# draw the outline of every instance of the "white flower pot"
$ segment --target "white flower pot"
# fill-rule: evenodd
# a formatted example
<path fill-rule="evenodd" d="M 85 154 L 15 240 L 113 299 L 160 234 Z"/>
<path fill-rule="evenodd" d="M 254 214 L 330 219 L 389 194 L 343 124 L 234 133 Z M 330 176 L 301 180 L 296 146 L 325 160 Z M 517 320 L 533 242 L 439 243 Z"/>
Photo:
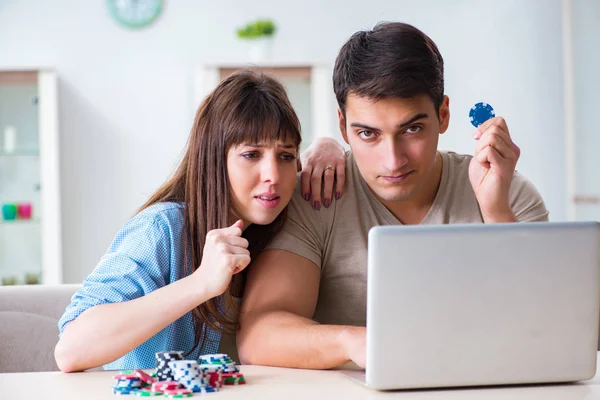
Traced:
<path fill-rule="evenodd" d="M 249 58 L 252 63 L 259 63 L 267 61 L 271 59 L 272 55 L 273 37 L 260 37 L 262 38 L 248 39 L 249 44 L 248 55 Z"/>

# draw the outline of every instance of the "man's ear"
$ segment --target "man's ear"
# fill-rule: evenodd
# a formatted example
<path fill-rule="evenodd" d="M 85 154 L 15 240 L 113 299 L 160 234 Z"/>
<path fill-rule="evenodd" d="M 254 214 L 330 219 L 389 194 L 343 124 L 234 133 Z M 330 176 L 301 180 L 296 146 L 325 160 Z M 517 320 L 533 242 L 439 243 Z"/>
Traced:
<path fill-rule="evenodd" d="M 445 95 L 444 96 L 442 102 L 439 109 L 440 132 L 440 134 L 441 134 L 445 133 L 448 128 L 449 124 L 450 117 L 449 102 L 449 97 Z"/>
<path fill-rule="evenodd" d="M 349 143 L 346 128 L 346 120 L 344 115 L 340 108 L 339 107 L 337 111 L 338 115 L 339 125 L 340 131 L 344 140 L 348 145 Z"/>

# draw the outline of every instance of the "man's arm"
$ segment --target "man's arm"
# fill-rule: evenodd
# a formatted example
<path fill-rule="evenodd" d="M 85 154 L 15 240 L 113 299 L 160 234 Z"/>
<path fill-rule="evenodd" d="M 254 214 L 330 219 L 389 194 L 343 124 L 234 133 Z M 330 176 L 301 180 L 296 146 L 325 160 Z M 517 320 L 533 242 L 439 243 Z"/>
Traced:
<path fill-rule="evenodd" d="M 248 275 L 240 317 L 240 330 L 237 335 L 238 352 L 241 362 L 245 364 L 258 364 L 285 367 L 313 369 L 324 369 L 336 367 L 351 360 L 364 368 L 365 360 L 365 327 L 321 325 L 312 320 L 318 298 L 320 271 L 316 265 L 307 259 L 286 250 L 264 250 L 249 268 Z"/>
<path fill-rule="evenodd" d="M 549 219 L 549 214 L 542 197 L 532 182 L 516 171 L 511 185 L 510 196 L 511 207 L 518 222 L 547 222 Z"/>

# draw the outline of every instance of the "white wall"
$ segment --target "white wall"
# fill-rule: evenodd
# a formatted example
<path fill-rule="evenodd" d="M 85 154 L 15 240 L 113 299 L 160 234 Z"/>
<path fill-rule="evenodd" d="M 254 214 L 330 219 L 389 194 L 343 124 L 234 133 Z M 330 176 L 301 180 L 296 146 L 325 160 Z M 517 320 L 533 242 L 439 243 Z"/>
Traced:
<path fill-rule="evenodd" d="M 597 116 L 599 104 L 600 82 L 598 78 L 600 71 L 600 0 L 571 0 L 573 4 L 572 12 L 573 58 L 573 75 L 574 119 L 573 128 L 575 135 L 574 152 L 575 156 L 574 161 L 575 167 L 574 176 L 576 194 L 587 196 L 600 196 L 600 179 L 598 175 L 600 139 Z M 593 219 L 600 220 L 600 204 L 581 204 L 576 207 L 576 218 L 581 219 Z"/>
<path fill-rule="evenodd" d="M 0 4 L 0 68 L 51 67 L 58 70 L 62 161 L 61 165 L 65 282 L 79 282 L 94 266 L 119 228 L 171 172 L 178 159 L 191 125 L 194 112 L 192 78 L 195 70 L 205 63 L 245 62 L 245 46 L 234 37 L 235 27 L 251 19 L 265 16 L 273 18 L 279 27 L 274 48 L 276 61 L 292 63 L 332 63 L 339 48 L 354 31 L 370 27 L 379 20 L 402 20 L 420 27 L 437 42 L 446 61 L 446 90 L 451 99 L 452 122 L 449 132 L 442 138 L 442 147 L 464 152 L 474 150 L 467 110 L 477 101 L 489 101 L 507 119 L 513 136 L 523 151 L 518 168 L 534 182 L 542 193 L 555 220 L 565 219 L 564 126 L 562 95 L 561 0 L 460 0 L 448 1 L 370 0 L 301 1 L 259 0 L 251 2 L 236 0 L 209 1 L 189 0 L 166 1 L 163 15 L 151 28 L 140 31 L 128 31 L 116 25 L 109 17 L 104 1 L 63 0 L 50 2 L 41 0 L 5 1 Z"/>

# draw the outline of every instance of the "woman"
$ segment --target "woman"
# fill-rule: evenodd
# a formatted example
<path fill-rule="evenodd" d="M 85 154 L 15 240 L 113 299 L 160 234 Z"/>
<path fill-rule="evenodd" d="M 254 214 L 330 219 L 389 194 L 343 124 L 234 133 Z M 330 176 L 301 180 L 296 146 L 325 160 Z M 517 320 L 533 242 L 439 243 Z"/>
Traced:
<path fill-rule="evenodd" d="M 188 142 L 184 158 L 174 174 L 122 228 L 92 273 L 86 278 L 59 322 L 60 338 L 55 350 L 55 358 L 60 370 L 67 372 L 83 370 L 103 365 L 107 369 L 151 368 L 155 366 L 155 352 L 171 350 L 185 350 L 188 358 L 198 358 L 200 354 L 217 353 L 222 333 L 235 331 L 236 310 L 231 298 L 241 298 L 244 274 L 240 274 L 280 227 L 296 182 L 297 154 L 301 140 L 299 122 L 281 84 L 269 77 L 248 72 L 239 72 L 222 81 L 200 106 Z M 342 165 L 343 152 L 338 152 L 327 164 Z M 322 165 L 310 169 L 324 171 Z"/>

